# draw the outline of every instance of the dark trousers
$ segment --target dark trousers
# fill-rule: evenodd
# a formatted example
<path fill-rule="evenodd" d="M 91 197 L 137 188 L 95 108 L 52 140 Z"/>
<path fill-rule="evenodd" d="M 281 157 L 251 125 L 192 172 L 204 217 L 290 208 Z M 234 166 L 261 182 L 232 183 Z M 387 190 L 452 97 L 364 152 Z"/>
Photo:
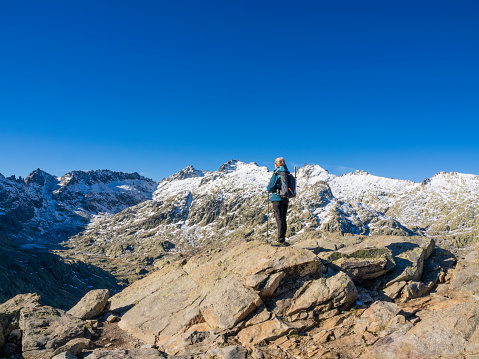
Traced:
<path fill-rule="evenodd" d="M 287 217 L 288 201 L 272 201 L 273 211 L 277 223 L 278 231 L 278 240 L 279 242 L 283 242 L 285 241 L 287 226 L 286 215 Z"/>

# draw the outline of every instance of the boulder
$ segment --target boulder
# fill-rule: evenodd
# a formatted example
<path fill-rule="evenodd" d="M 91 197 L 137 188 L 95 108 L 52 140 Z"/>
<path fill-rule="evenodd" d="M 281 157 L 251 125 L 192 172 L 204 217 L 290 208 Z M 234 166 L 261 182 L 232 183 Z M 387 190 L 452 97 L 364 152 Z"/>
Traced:
<path fill-rule="evenodd" d="M 357 299 L 358 295 L 357 289 L 351 279 L 344 272 L 340 272 L 329 278 L 321 278 L 310 282 L 297 292 L 292 304 L 286 314 L 289 316 L 301 311 L 307 311 L 313 309 L 318 306 L 328 305 L 328 310 L 335 308 L 345 308 L 352 304 Z"/>
<path fill-rule="evenodd" d="M 67 313 L 73 316 L 85 320 L 94 318 L 100 315 L 103 311 L 107 303 L 109 296 L 109 289 L 97 289 L 89 292 L 72 308 Z"/>
<path fill-rule="evenodd" d="M 162 343 L 170 339 L 170 337 L 187 329 L 198 322 L 204 321 L 200 311 L 200 304 L 204 298 L 201 288 L 181 267 L 174 265 L 167 265 L 151 276 L 147 277 L 127 288 L 120 293 L 120 298 L 112 297 L 112 306 L 115 308 L 133 305 L 137 298 L 141 298 L 137 304 L 123 315 L 118 327 L 129 332 L 134 336 L 145 342 Z M 140 291 L 144 288 L 145 284 L 151 281 L 151 293 L 143 295 L 135 290 L 140 286 Z M 158 342 L 157 337 L 160 337 Z"/>
<path fill-rule="evenodd" d="M 418 282 L 412 281 L 406 285 L 402 291 L 401 299 L 402 301 L 406 301 L 412 299 L 421 297 L 429 293 L 434 287 L 435 283 L 433 282 L 432 281 L 426 284 L 422 282 Z"/>
<path fill-rule="evenodd" d="M 246 287 L 234 274 L 215 283 L 200 305 L 200 311 L 205 321 L 213 328 L 227 329 L 233 327 L 240 321 L 247 317 L 250 313 L 263 304 L 261 299 L 257 292 L 250 288 Z"/>
<path fill-rule="evenodd" d="M 402 312 L 402 310 L 399 306 L 394 303 L 387 302 L 383 301 L 375 301 L 369 308 L 365 310 L 361 316 L 361 319 L 356 326 L 355 333 L 363 333 L 366 331 L 376 334 L 376 335 L 385 329 L 388 325 L 390 321 Z"/>
<path fill-rule="evenodd" d="M 25 358 L 41 358 L 43 354 L 51 353 L 68 343 L 71 339 L 83 338 L 86 322 L 70 315 L 60 309 L 56 309 L 48 306 L 30 308 L 23 308 L 20 317 L 20 327 L 23 331 L 22 349 Z"/>
<path fill-rule="evenodd" d="M 19 328 L 18 319 L 20 315 L 20 311 L 24 308 L 32 308 L 40 306 L 40 297 L 36 294 L 28 293 L 30 294 L 20 294 L 9 300 L 4 303 L 0 304 L 0 348 L 5 345 L 6 339 L 10 336 L 12 332 Z"/>
<path fill-rule="evenodd" d="M 411 237 L 389 236 L 376 236 L 361 239 L 362 241 L 337 251 L 319 254 L 325 258 L 331 258 L 334 266 L 334 260 L 338 261 L 338 266 L 344 265 L 346 271 L 348 264 L 352 266 L 351 272 L 353 276 L 362 275 L 371 278 L 380 274 L 376 280 L 380 281 L 382 288 L 390 286 L 397 282 L 419 281 L 423 272 L 424 264 L 425 260 L 431 255 L 435 247 L 435 239 L 416 236 Z M 368 261 L 361 262 L 360 258 L 362 255 L 366 256 L 375 257 L 374 253 L 376 253 L 376 259 L 368 263 Z M 390 252 L 392 255 L 392 260 L 389 256 Z M 395 264 L 391 268 L 391 263 Z M 360 268 L 364 263 L 364 268 Z M 350 257 L 354 255 L 353 260 Z M 383 264 L 384 268 L 380 268 Z M 374 274 L 377 269 L 377 274 Z"/>
<path fill-rule="evenodd" d="M 352 248 L 346 248 L 336 252 L 328 252 L 320 254 L 321 258 L 327 260 L 334 269 L 343 271 L 350 276 L 353 281 L 357 282 L 361 282 L 364 280 L 376 278 L 382 276 L 395 266 L 395 262 L 391 250 L 387 248 L 370 248 L 358 249 L 354 247 Z"/>
<path fill-rule="evenodd" d="M 246 350 L 243 348 L 239 346 L 227 346 L 229 347 L 215 348 L 211 349 L 206 353 L 209 355 L 214 358 L 221 359 L 246 359 L 248 354 Z"/>
<path fill-rule="evenodd" d="M 422 320 L 403 335 L 389 335 L 379 340 L 363 354 L 362 358 L 377 359 L 386 357 L 392 359 L 421 358 L 471 358 L 477 356 L 479 349 L 479 303 L 461 303 L 442 310 L 432 311 L 426 311 L 418 313 Z"/>
<path fill-rule="evenodd" d="M 68 352 L 76 356 L 77 355 L 83 351 L 84 349 L 88 349 L 92 347 L 93 345 L 92 341 L 90 339 L 82 338 L 77 338 L 70 341 L 63 346 L 55 350 L 54 354 L 57 355 L 64 352 Z"/>

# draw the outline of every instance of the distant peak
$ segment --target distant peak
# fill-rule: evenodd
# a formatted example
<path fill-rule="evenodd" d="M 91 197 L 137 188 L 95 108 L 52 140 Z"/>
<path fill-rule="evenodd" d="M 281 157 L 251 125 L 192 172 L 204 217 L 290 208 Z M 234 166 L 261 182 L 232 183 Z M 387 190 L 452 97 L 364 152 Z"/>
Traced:
<path fill-rule="evenodd" d="M 218 172 L 226 172 L 224 173 L 232 172 L 236 170 L 237 170 L 240 165 L 244 165 L 245 163 L 238 160 L 236 158 L 225 163 L 219 168 Z"/>
<path fill-rule="evenodd" d="M 54 179 L 56 178 L 49 174 L 38 168 L 27 176 L 25 179 L 24 183 L 27 185 L 36 184 L 42 186 L 48 181 L 50 182 L 56 180 Z"/>
<path fill-rule="evenodd" d="M 180 171 L 164 179 L 168 181 L 175 180 L 180 180 L 190 178 L 204 177 L 204 172 L 196 169 L 191 165 L 189 165 Z"/>

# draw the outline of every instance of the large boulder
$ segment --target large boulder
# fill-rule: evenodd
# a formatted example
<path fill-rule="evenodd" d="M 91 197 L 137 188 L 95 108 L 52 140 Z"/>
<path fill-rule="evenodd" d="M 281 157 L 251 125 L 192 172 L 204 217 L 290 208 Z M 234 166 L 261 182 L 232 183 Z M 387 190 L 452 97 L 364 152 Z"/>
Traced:
<path fill-rule="evenodd" d="M 248 355 L 247 351 L 243 348 L 239 346 L 229 346 L 225 347 L 220 347 L 209 350 L 207 354 L 212 357 L 218 359 L 245 359 L 249 356 Z"/>
<path fill-rule="evenodd" d="M 262 301 L 257 292 L 250 288 L 246 287 L 236 275 L 231 275 L 216 282 L 213 288 L 208 293 L 200 305 L 200 311 L 205 321 L 213 328 L 227 329 L 232 327 L 245 318 L 253 311 L 261 305 Z"/>
<path fill-rule="evenodd" d="M 291 306 L 287 311 L 286 315 L 292 315 L 299 312 L 313 309 L 319 306 L 323 307 L 327 307 L 328 311 L 334 308 L 340 308 L 344 309 L 353 303 L 357 299 L 358 295 L 357 289 L 348 275 L 342 272 L 338 272 L 337 274 L 329 278 L 322 278 L 309 282 L 302 290 L 298 291 Z"/>
<path fill-rule="evenodd" d="M 353 281 L 358 282 L 369 279 L 373 279 L 382 276 L 395 266 L 395 262 L 391 250 L 387 248 L 370 248 L 358 249 L 354 247 L 352 248 L 346 248 L 336 252 L 330 252 L 322 253 L 321 257 L 331 263 L 332 266 L 336 269 L 340 269 L 349 275 Z"/>
<path fill-rule="evenodd" d="M 40 358 L 52 356 L 54 351 L 68 343 L 70 340 L 84 337 L 86 322 L 70 315 L 62 310 L 53 308 L 48 306 L 39 306 L 41 307 L 23 308 L 20 314 L 20 327 L 23 331 L 22 349 L 24 358 Z"/>
<path fill-rule="evenodd" d="M 180 266 L 168 265 L 150 277 L 145 278 L 122 291 L 119 299 L 112 297 L 112 308 L 135 306 L 124 314 L 119 324 L 120 328 L 129 332 L 134 336 L 146 342 L 155 342 L 162 343 L 170 339 L 170 337 L 185 330 L 200 321 L 204 321 L 201 315 L 200 306 L 204 296 L 198 283 L 193 280 Z M 143 288 L 151 283 L 151 292 L 142 297 L 143 293 L 136 293 L 136 287 Z"/>
<path fill-rule="evenodd" d="M 374 237 L 361 238 L 361 242 L 353 244 L 335 251 L 319 253 L 321 257 L 348 273 L 356 280 L 370 279 L 375 278 L 381 282 L 381 288 L 386 288 L 398 282 L 419 281 L 423 273 L 424 263 L 427 258 L 431 255 L 435 247 L 435 239 L 416 236 L 411 237 L 391 236 L 376 236 Z"/>
<path fill-rule="evenodd" d="M 110 299 L 110 310 L 119 313 L 124 313 L 119 323 L 120 327 L 145 342 L 155 342 L 168 352 L 177 353 L 178 342 L 182 342 L 182 333 L 195 330 L 206 332 L 214 330 L 230 330 L 249 318 L 258 307 L 276 295 L 278 289 L 287 278 L 317 278 L 322 272 L 322 264 L 312 252 L 300 248 L 274 247 L 260 241 L 238 241 L 221 250 L 208 251 L 192 257 L 187 263 L 175 263 L 167 264 L 155 273 L 136 282 Z"/>
<path fill-rule="evenodd" d="M 75 317 L 85 320 L 94 318 L 100 315 L 104 309 L 107 303 L 109 296 L 109 289 L 97 289 L 89 292 L 73 307 L 67 313 Z"/>
<path fill-rule="evenodd" d="M 20 312 L 25 308 L 35 308 L 40 306 L 40 297 L 34 293 L 30 293 L 26 294 L 20 294 L 0 305 L 0 348 L 4 347 L 7 338 L 12 337 L 12 334 L 16 333 L 22 333 L 19 330 L 19 322 Z M 16 346 L 11 345 L 9 349 L 5 352 L 16 351 Z M 19 338 L 15 341 L 19 343 Z M 21 334 L 16 335 L 21 337 Z"/>

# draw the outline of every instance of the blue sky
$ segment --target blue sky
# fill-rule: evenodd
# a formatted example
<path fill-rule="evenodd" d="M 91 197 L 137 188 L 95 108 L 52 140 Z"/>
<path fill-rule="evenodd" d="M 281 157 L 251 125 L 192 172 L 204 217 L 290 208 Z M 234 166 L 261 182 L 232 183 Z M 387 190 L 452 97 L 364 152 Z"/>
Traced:
<path fill-rule="evenodd" d="M 318 164 L 336 174 L 359 169 L 381 176 L 421 181 L 439 171 L 452 171 L 479 174 L 479 2 L 475 1 L 269 1 L 104 1 L 2 0 L 0 9 L 0 174 L 25 176 L 37 167 L 58 176 L 72 170 L 108 169 L 141 173 L 157 181 L 191 164 L 201 170 L 215 170 L 231 158 L 271 167 L 275 157 L 284 156 L 290 165 Z"/>

